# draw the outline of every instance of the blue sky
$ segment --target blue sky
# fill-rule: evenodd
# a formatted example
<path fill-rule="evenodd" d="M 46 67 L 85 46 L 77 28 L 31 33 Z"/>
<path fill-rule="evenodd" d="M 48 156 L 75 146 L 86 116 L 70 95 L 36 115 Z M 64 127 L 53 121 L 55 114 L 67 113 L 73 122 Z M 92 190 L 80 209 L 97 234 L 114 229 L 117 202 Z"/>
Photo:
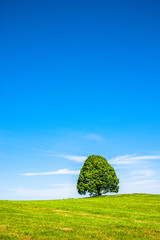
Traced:
<path fill-rule="evenodd" d="M 73 197 L 79 197 L 76 190 L 76 183 L 79 172 L 87 156 L 95 154 L 104 156 L 115 169 L 120 180 L 120 193 L 160 193 L 160 113 L 159 109 L 160 103 L 160 43 L 160 14 L 160 1 L 45 1 L 33 1 L 4 1 L 0 3 L 0 95 L 0 195 L 0 199 L 53 199 Z"/>

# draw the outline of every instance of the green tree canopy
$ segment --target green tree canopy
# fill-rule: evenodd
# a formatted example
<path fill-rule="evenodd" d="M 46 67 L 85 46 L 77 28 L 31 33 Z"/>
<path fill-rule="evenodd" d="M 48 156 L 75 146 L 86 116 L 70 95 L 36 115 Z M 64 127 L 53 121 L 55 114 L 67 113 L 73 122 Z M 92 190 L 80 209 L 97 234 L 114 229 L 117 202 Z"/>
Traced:
<path fill-rule="evenodd" d="M 80 172 L 79 177 L 77 183 L 77 189 L 79 194 L 86 194 L 87 191 L 92 196 L 94 196 L 104 194 L 110 192 L 118 192 L 119 188 L 118 183 L 119 185 L 119 180 L 116 175 L 114 168 L 110 165 L 104 157 L 96 155 L 92 155 L 87 158 Z"/>

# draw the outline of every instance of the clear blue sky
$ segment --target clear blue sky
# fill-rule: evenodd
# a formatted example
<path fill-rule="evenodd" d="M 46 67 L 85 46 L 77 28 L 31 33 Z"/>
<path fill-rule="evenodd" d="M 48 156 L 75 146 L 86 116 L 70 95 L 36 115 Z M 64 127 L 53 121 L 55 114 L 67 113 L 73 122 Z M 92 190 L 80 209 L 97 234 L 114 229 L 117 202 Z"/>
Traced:
<path fill-rule="evenodd" d="M 142 192 L 151 193 L 160 193 L 160 61 L 160 1 L 146 1 L 105 1 L 40 1 L 7 1 L 0 2 L 0 165 L 0 199 L 49 199 L 73 197 L 78 197 L 76 190 L 76 183 L 80 169 L 86 156 L 96 154 L 104 156 L 116 170 L 117 174 L 120 179 L 120 193 Z"/>

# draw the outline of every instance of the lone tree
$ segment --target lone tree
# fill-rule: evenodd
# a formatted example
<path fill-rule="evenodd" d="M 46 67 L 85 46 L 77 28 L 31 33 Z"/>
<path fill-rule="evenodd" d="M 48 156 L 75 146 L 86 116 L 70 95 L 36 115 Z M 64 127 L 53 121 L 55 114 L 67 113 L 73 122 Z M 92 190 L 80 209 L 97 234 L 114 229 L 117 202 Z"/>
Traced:
<path fill-rule="evenodd" d="M 104 157 L 96 155 L 93 155 L 88 157 L 85 161 L 83 166 L 80 172 L 77 184 L 78 193 L 82 195 L 87 193 L 85 192 L 89 192 L 90 196 L 95 196 L 103 194 L 110 192 L 118 192 L 119 188 L 118 183 L 119 185 L 119 180 L 116 175 L 114 168 L 110 165 Z"/>

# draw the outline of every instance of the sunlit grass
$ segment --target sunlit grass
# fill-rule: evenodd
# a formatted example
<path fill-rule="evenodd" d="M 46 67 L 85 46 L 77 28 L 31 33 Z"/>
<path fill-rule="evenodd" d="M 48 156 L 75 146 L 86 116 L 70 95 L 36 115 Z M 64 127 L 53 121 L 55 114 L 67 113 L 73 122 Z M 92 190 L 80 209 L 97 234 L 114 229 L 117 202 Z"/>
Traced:
<path fill-rule="evenodd" d="M 46 201 L 0 201 L 0 239 L 78 239 L 128 239 L 126 240 L 135 239 L 160 239 L 160 195 L 134 194 L 126 195 L 103 196 L 90 198 Z"/>

